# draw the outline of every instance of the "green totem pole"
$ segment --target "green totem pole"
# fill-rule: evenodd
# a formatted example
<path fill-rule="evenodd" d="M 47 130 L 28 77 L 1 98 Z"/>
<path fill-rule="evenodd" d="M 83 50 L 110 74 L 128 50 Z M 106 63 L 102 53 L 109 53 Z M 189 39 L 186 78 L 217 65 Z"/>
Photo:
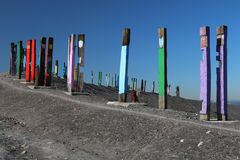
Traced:
<path fill-rule="evenodd" d="M 17 61 L 18 59 L 17 64 L 17 70 L 18 78 L 21 79 L 21 76 L 23 68 L 23 50 L 22 41 L 19 41 L 17 47 L 17 54 L 18 52 L 17 57 L 18 55 Z"/>
<path fill-rule="evenodd" d="M 166 109 L 167 107 L 167 88 L 166 90 L 167 82 L 167 32 L 166 28 L 159 28 L 158 31 L 158 38 L 159 42 L 158 47 L 158 71 L 159 89 L 159 108 L 162 109 Z"/>

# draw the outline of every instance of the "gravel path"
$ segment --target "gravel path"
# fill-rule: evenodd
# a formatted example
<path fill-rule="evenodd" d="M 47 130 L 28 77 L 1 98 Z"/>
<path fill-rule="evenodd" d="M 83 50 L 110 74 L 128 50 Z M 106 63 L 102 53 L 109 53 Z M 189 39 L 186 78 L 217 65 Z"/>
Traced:
<path fill-rule="evenodd" d="M 199 121 L 195 106 L 194 104 L 199 102 L 170 97 L 170 104 L 175 107 L 174 102 L 183 109 L 185 104 L 193 108 L 192 112 L 176 111 L 170 109 L 166 111 L 159 111 L 152 103 L 147 107 L 141 106 L 125 108 L 108 106 L 106 104 L 107 100 L 113 100 L 116 98 L 115 91 L 106 87 L 88 86 L 94 93 L 89 96 L 69 96 L 63 93 L 63 89 L 51 90 L 42 89 L 38 90 L 27 89 L 26 85 L 0 75 L 0 159 L 84 159 L 88 160 L 95 159 L 112 160 L 133 159 L 137 160 L 146 159 L 151 159 L 155 160 L 162 159 L 239 159 L 240 155 L 239 146 L 240 148 L 240 123 L 237 121 L 221 123 L 213 122 L 203 122 Z M 151 102 L 151 94 L 145 94 L 147 101 Z M 108 90 L 111 90 L 112 94 L 107 94 Z M 155 98 L 153 94 L 153 103 Z"/>

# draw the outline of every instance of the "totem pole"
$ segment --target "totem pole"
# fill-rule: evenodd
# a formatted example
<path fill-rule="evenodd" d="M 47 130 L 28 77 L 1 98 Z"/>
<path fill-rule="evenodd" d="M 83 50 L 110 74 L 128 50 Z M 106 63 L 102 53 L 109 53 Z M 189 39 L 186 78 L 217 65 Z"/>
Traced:
<path fill-rule="evenodd" d="M 108 74 L 106 74 L 106 86 L 109 87 L 110 85 L 110 73 Z"/>
<path fill-rule="evenodd" d="M 53 39 L 54 38 L 50 37 L 48 39 L 48 44 L 46 58 L 46 71 L 45 75 L 46 79 L 45 82 L 45 86 L 51 86 L 52 70 L 52 62 L 53 46 Z"/>
<path fill-rule="evenodd" d="M 25 71 L 26 69 L 26 48 L 23 48 L 23 67 L 22 71 Z"/>
<path fill-rule="evenodd" d="M 14 76 L 16 75 L 16 58 L 17 54 L 16 56 L 17 52 L 16 54 L 16 48 L 14 43 L 11 43 L 10 48 L 10 64 L 9 71 L 9 75 Z"/>
<path fill-rule="evenodd" d="M 21 76 L 23 68 L 23 50 L 22 41 L 19 41 L 18 44 L 17 48 L 18 56 L 17 70 L 18 78 L 21 79 Z"/>
<path fill-rule="evenodd" d="M 112 81 L 111 86 L 114 87 L 114 78 L 112 74 Z"/>
<path fill-rule="evenodd" d="M 84 81 L 84 77 L 83 77 L 84 75 L 82 71 L 81 73 L 81 68 L 79 67 L 84 67 L 85 63 L 84 62 L 84 58 L 85 42 L 85 35 L 83 34 L 79 34 L 78 37 L 78 69 L 76 70 L 78 70 L 77 74 L 78 72 L 77 79 L 77 90 L 78 92 L 82 92 L 83 90 Z"/>
<path fill-rule="evenodd" d="M 99 72 L 98 77 L 98 85 L 101 86 L 102 82 L 102 72 Z"/>
<path fill-rule="evenodd" d="M 56 60 L 55 63 L 55 76 L 58 77 L 58 60 Z"/>
<path fill-rule="evenodd" d="M 119 83 L 119 101 L 122 102 L 126 102 L 127 100 L 127 93 L 128 83 L 127 79 L 128 75 L 128 56 L 129 52 L 130 36 L 130 29 L 127 28 L 123 30 L 123 39 L 122 44 L 121 57 L 120 66 Z"/>
<path fill-rule="evenodd" d="M 203 53 L 203 58 L 200 63 L 200 82 L 201 86 L 200 91 L 200 99 L 202 102 L 202 109 L 200 112 L 200 119 L 203 120 L 209 120 L 210 118 L 210 107 L 211 101 L 210 103 L 211 97 L 211 72 L 210 53 L 210 29 L 207 25 L 206 27 L 202 27 L 200 28 L 201 44 L 201 50 Z"/>
<path fill-rule="evenodd" d="M 146 92 L 146 85 L 147 81 L 145 79 L 144 84 L 143 92 Z"/>
<path fill-rule="evenodd" d="M 158 45 L 158 70 L 159 88 L 159 108 L 162 109 L 167 109 L 167 88 L 166 90 L 167 84 L 167 29 L 165 28 L 159 28 L 158 31 L 159 44 Z"/>
<path fill-rule="evenodd" d="M 36 62 L 36 40 L 31 40 L 31 82 L 35 82 L 35 76 Z"/>
<path fill-rule="evenodd" d="M 134 78 L 134 90 L 137 91 L 137 78 Z"/>
<path fill-rule="evenodd" d="M 144 81 L 145 80 L 141 79 L 141 92 L 143 92 L 144 88 Z"/>
<path fill-rule="evenodd" d="M 115 74 L 114 76 L 114 78 L 115 76 L 114 81 L 115 79 L 114 84 L 115 89 L 117 86 L 117 74 Z"/>
<path fill-rule="evenodd" d="M 152 86 L 152 93 L 156 92 L 155 91 L 155 81 L 153 81 Z"/>
<path fill-rule="evenodd" d="M 43 86 L 44 85 L 45 73 L 45 59 L 46 43 L 46 38 L 44 37 L 41 38 L 40 58 L 40 64 L 39 71 L 38 80 L 38 84 L 39 86 Z"/>
<path fill-rule="evenodd" d="M 73 34 L 72 33 L 68 40 L 68 70 L 67 74 L 68 74 L 67 78 L 67 82 L 68 92 L 73 92 L 74 88 L 74 65 L 75 51 L 74 47 L 75 48 L 74 44 L 75 40 L 75 35 Z"/>
<path fill-rule="evenodd" d="M 217 54 L 216 59 L 219 63 L 219 65 L 216 70 L 217 74 L 217 95 L 216 99 L 217 103 L 217 114 L 218 120 L 227 120 L 227 26 L 224 26 L 224 25 L 217 28 L 217 43 L 216 50 Z"/>
<path fill-rule="evenodd" d="M 176 88 L 176 97 L 180 97 L 180 87 L 178 85 Z"/>
<path fill-rule="evenodd" d="M 28 40 L 27 43 L 26 58 L 26 78 L 25 76 L 26 82 L 30 82 L 31 78 L 31 40 Z"/>
<path fill-rule="evenodd" d="M 67 67 L 64 61 L 63 68 L 63 78 L 66 79 L 67 79 Z"/>
<path fill-rule="evenodd" d="M 92 69 L 91 74 L 91 84 L 93 84 L 94 78 L 94 74 Z"/>

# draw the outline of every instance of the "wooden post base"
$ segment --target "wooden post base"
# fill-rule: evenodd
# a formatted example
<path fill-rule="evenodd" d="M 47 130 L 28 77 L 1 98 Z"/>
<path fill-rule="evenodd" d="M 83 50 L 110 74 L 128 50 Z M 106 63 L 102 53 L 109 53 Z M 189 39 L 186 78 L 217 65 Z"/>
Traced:
<path fill-rule="evenodd" d="M 205 121 L 209 121 L 210 119 L 210 115 L 204 114 L 200 114 L 200 120 Z"/>
<path fill-rule="evenodd" d="M 227 121 L 227 115 L 225 114 L 218 114 L 217 117 L 218 120 L 221 121 Z"/>
<path fill-rule="evenodd" d="M 127 102 L 127 94 L 125 93 L 121 94 L 119 94 L 118 99 L 119 102 Z"/>

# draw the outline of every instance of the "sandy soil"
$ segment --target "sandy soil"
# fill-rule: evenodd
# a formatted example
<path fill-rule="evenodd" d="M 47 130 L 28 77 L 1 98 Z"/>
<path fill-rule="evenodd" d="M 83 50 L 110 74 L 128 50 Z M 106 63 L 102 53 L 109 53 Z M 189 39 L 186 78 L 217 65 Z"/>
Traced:
<path fill-rule="evenodd" d="M 32 90 L 18 80 L 14 80 L 14 78 L 8 78 L 2 74 L 0 76 L 0 159 L 48 159 L 55 160 L 68 159 L 73 160 L 77 159 L 88 160 L 135 160 L 150 159 L 154 160 L 167 159 L 240 159 L 240 124 L 239 120 L 240 107 L 232 106 L 229 107 L 229 115 L 232 121 L 219 123 L 220 122 L 203 122 L 198 120 L 200 105 L 200 101 L 190 100 L 169 96 L 169 109 L 165 111 L 158 110 L 157 105 L 157 94 L 145 93 L 140 97 L 140 101 L 148 103 L 148 106 L 137 106 L 126 108 L 110 106 L 106 105 L 107 101 L 112 100 L 117 100 L 117 92 L 114 88 L 94 85 L 86 84 L 86 90 L 91 95 L 72 96 L 66 95 L 64 91 L 66 87 L 63 80 L 55 79 L 53 83 L 58 89 L 40 89 Z M 214 109 L 212 114 L 214 117 Z"/>

